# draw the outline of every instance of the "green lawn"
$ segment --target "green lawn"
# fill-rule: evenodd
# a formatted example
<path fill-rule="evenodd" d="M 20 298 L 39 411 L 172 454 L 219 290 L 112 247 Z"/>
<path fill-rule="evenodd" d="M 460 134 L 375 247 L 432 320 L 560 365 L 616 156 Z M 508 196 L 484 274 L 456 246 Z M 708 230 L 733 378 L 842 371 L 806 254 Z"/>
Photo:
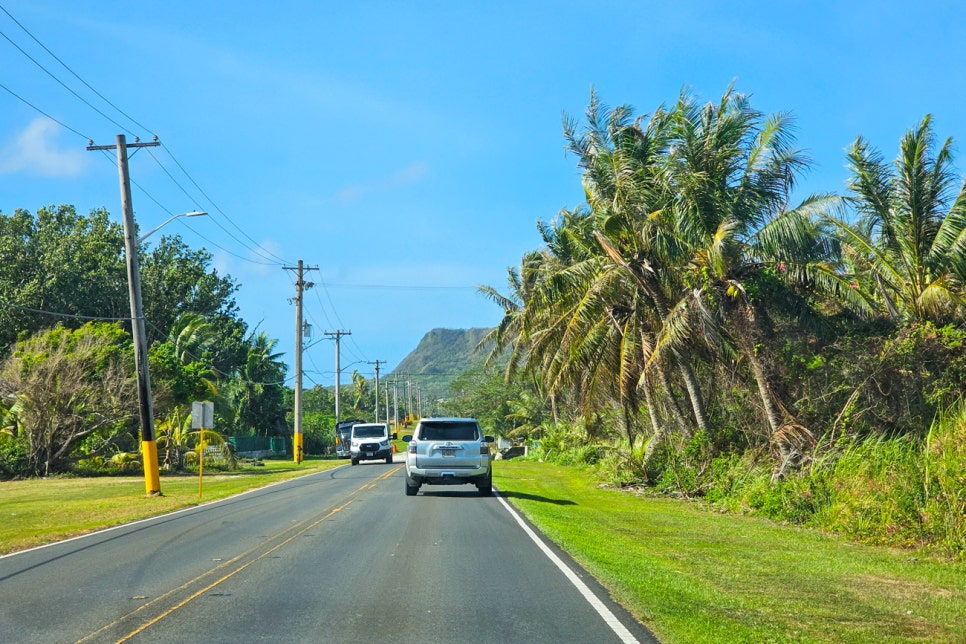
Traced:
<path fill-rule="evenodd" d="M 966 642 L 966 562 L 942 562 L 910 552 L 850 544 L 843 539 L 755 518 L 724 515 L 702 510 L 696 504 L 597 487 L 590 473 L 581 469 L 521 461 L 497 461 L 494 482 L 507 499 L 610 589 L 613 596 L 649 626 L 663 642 L 874 642 Z"/>
<path fill-rule="evenodd" d="M 912 552 L 848 544 L 844 539 L 754 518 L 716 514 L 685 502 L 599 488 L 587 470 L 517 460 L 496 462 L 494 483 L 508 500 L 599 579 L 615 597 L 667 643 L 736 642 L 966 642 L 966 562 L 943 562 Z M 199 503 L 197 476 L 161 476 L 162 497 L 144 497 L 143 476 L 118 478 L 32 480 L 0 483 L 0 554 Z M 307 460 L 298 466 L 289 461 L 265 461 L 265 467 L 247 466 L 238 473 L 212 473 L 204 477 L 203 502 L 274 482 L 342 465 L 346 460 Z"/>
<path fill-rule="evenodd" d="M 221 498 L 271 483 L 346 464 L 347 460 L 322 460 L 306 459 L 300 465 L 288 460 L 264 460 L 262 466 L 243 465 L 235 472 L 219 472 L 206 470 L 201 482 L 201 494 L 199 499 L 199 475 L 161 475 L 162 497 L 145 497 L 144 477 L 140 475 L 128 477 L 60 478 L 0 482 L 0 555 L 81 534 L 101 528 L 116 525 Z"/>

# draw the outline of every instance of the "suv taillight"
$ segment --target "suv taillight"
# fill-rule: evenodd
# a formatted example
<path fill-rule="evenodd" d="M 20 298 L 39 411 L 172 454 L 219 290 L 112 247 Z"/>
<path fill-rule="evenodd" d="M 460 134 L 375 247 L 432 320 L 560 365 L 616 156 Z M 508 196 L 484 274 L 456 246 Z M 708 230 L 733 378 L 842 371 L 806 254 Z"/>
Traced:
<path fill-rule="evenodd" d="M 409 454 L 416 454 L 417 452 L 417 447 L 416 442 L 415 440 L 411 440 L 408 446 L 408 450 L 407 450 Z"/>
<path fill-rule="evenodd" d="M 489 455 L 490 452 L 489 447 L 489 443 L 485 442 L 481 444 L 480 449 L 480 454 L 483 455 Z"/>

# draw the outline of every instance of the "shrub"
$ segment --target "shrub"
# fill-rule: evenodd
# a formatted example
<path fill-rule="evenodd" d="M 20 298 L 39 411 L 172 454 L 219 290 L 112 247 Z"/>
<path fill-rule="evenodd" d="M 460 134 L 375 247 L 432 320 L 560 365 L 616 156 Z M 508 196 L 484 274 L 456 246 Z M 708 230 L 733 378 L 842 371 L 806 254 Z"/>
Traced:
<path fill-rule="evenodd" d="M 0 433 L 0 480 L 24 478 L 31 476 L 33 471 L 30 461 L 25 437 L 21 436 L 15 437 Z"/>

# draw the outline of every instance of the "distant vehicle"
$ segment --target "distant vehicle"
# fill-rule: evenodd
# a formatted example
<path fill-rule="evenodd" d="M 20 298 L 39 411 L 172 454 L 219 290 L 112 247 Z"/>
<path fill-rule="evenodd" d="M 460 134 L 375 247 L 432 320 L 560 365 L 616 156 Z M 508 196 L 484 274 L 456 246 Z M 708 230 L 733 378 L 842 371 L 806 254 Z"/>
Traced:
<path fill-rule="evenodd" d="M 416 495 L 423 484 L 437 485 L 474 484 L 482 496 L 492 495 L 492 469 L 489 443 L 494 441 L 493 436 L 484 436 L 478 422 L 472 418 L 421 418 L 412 435 L 403 436 L 403 440 L 408 442 L 405 465 L 406 469 L 405 490 L 407 496 Z"/>
<path fill-rule="evenodd" d="M 336 453 L 339 458 L 350 458 L 351 431 L 353 426 L 364 421 L 360 419 L 352 419 L 339 422 L 336 424 L 335 433 Z"/>
<path fill-rule="evenodd" d="M 350 456 L 352 465 L 356 465 L 362 460 L 384 459 L 387 464 L 392 464 L 393 458 L 390 437 L 387 424 L 383 423 L 359 423 L 352 426 L 350 441 Z"/>

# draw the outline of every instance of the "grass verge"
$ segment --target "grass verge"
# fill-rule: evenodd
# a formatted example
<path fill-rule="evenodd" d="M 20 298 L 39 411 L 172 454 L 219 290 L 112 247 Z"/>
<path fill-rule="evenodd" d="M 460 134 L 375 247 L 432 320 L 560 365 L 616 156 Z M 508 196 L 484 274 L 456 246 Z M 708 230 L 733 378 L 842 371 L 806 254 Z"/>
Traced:
<path fill-rule="evenodd" d="M 715 514 L 684 502 L 598 488 L 589 469 L 514 460 L 499 462 L 494 469 L 496 486 L 522 513 L 601 581 L 617 599 L 668 644 L 715 642 L 966 642 L 966 562 L 944 562 L 909 551 L 857 545 L 810 530 L 780 525 L 764 519 Z M 0 554 L 198 504 L 198 476 L 162 476 L 163 497 L 143 496 L 143 476 L 117 478 L 51 479 L 0 483 Z M 205 475 L 202 501 L 210 501 L 278 481 L 346 464 L 345 460 L 307 460 L 298 466 L 289 461 L 265 461 L 265 467 L 247 467 L 235 473 Z"/>
<path fill-rule="evenodd" d="M 652 629 L 663 643 L 737 642 L 966 642 L 966 562 L 944 562 L 909 551 L 857 545 L 815 531 L 782 525 L 764 519 L 716 514 L 682 501 L 646 497 L 597 486 L 590 470 L 526 461 L 502 461 L 494 469 L 494 481 L 502 494 L 537 526 L 605 585 L 616 599 Z"/>
<path fill-rule="evenodd" d="M 306 459 L 300 465 L 288 460 L 263 460 L 264 466 L 243 465 L 233 472 L 213 472 L 203 475 L 200 500 L 198 475 L 161 475 L 162 496 L 149 497 L 144 494 L 144 479 L 142 475 L 126 477 L 66 478 L 0 482 L 0 555 L 16 551 L 213 500 L 229 496 L 274 482 L 336 467 L 349 461 L 343 460 Z"/>

